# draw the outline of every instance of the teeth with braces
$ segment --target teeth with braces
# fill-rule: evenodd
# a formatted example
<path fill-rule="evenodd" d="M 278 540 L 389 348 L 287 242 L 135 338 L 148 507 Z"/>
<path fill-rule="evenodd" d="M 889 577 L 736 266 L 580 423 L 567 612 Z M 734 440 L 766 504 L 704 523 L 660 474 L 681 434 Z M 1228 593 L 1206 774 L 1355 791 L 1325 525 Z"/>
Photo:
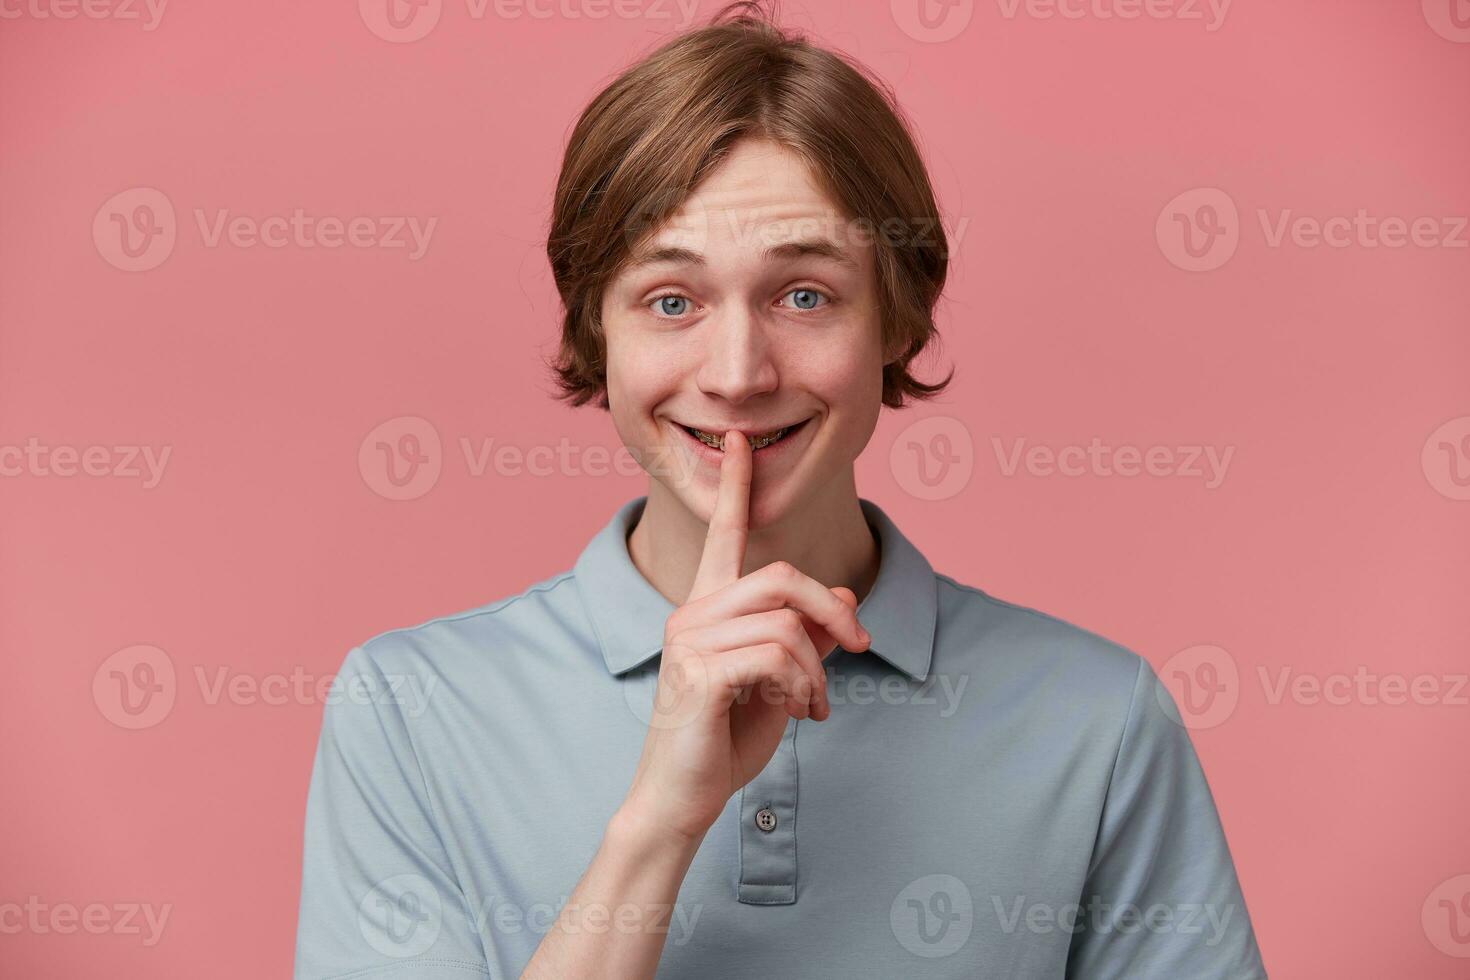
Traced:
<path fill-rule="evenodd" d="M 772 432 L 761 435 L 749 440 L 752 450 L 757 450 L 773 443 L 781 438 L 786 434 L 790 427 L 783 427 Z M 716 435 L 698 429 L 688 428 L 690 432 L 703 443 L 717 449 L 724 451 L 724 434 Z"/>

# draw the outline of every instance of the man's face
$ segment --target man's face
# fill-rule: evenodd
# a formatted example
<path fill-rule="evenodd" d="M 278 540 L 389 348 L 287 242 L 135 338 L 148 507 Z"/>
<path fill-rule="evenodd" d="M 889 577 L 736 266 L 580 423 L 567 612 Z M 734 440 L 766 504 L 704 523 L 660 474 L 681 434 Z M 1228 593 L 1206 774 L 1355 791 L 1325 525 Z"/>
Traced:
<path fill-rule="evenodd" d="M 742 140 L 671 218 L 639 245 L 602 300 L 609 405 L 617 432 L 653 476 L 704 522 L 713 513 L 722 449 L 706 444 L 731 428 L 743 431 L 754 447 L 750 519 L 753 529 L 799 514 L 849 484 L 853 462 L 872 434 L 881 407 L 883 359 L 872 240 L 854 232 L 840 209 L 819 187 L 800 158 L 773 141 Z"/>

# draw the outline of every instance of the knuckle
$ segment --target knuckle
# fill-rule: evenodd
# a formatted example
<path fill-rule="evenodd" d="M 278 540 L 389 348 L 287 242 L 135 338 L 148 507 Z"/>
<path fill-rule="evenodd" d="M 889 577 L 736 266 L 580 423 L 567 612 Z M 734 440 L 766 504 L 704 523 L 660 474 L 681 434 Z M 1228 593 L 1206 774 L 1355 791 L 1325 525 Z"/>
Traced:
<path fill-rule="evenodd" d="M 785 649 L 781 644 L 773 642 L 762 643 L 758 648 L 760 658 L 768 670 L 778 674 L 784 671 L 784 665 L 789 660 Z"/>
<path fill-rule="evenodd" d="M 768 574 L 779 581 L 787 582 L 793 580 L 798 573 L 794 565 L 785 560 L 777 560 L 767 566 Z"/>
<path fill-rule="evenodd" d="M 778 627 L 784 631 L 802 630 L 802 617 L 800 613 L 789 607 L 784 607 L 775 613 Z"/>
<path fill-rule="evenodd" d="M 684 694 L 696 692 L 702 688 L 705 678 L 701 671 L 691 670 L 687 661 L 673 661 L 662 664 L 658 675 L 657 682 L 660 689 L 667 693 Z"/>

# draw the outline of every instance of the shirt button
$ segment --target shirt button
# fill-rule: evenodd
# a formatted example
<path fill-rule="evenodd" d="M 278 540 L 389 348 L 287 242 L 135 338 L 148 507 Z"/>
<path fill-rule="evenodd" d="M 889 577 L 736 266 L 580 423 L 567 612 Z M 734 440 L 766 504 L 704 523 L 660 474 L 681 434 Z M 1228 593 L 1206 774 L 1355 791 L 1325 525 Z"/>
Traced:
<path fill-rule="evenodd" d="M 771 832 L 777 827 L 777 817 L 775 812 L 771 808 L 767 807 L 758 811 L 755 815 L 755 824 L 762 832 Z"/>

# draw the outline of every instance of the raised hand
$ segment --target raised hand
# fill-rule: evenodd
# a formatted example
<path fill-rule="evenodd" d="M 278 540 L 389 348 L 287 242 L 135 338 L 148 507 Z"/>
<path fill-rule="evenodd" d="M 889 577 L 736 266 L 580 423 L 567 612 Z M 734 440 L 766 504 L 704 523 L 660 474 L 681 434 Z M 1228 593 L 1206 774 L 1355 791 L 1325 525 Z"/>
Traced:
<path fill-rule="evenodd" d="M 866 649 L 871 639 L 855 618 L 856 596 L 847 588 L 830 589 L 786 563 L 778 561 L 742 577 L 749 518 L 752 452 L 741 432 L 726 433 L 717 500 L 689 599 L 667 619 L 654 709 L 627 807 L 692 840 L 704 834 L 732 795 L 764 769 L 780 741 L 789 718 L 823 720 L 830 715 L 823 660 L 838 644 L 853 652 Z"/>

